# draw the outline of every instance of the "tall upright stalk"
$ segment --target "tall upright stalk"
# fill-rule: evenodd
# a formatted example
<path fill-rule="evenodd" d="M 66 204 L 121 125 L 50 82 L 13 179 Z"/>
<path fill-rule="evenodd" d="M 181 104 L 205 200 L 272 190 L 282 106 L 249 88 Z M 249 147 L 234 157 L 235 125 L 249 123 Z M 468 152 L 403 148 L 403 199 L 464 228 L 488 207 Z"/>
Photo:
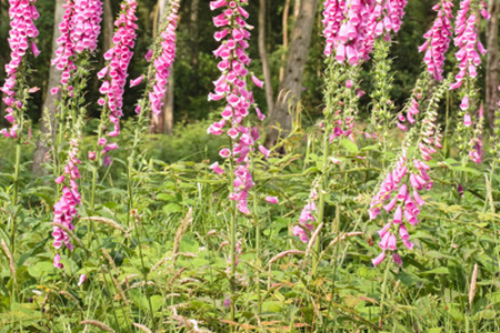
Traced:
<path fill-rule="evenodd" d="M 381 288 L 380 312 L 379 324 L 379 328 L 382 328 L 383 324 L 383 320 L 384 308 L 385 297 L 388 279 L 389 274 L 392 263 L 392 261 L 388 260 L 387 259 L 387 263 L 385 271 L 384 276 L 383 282 Z"/>
<path fill-rule="evenodd" d="M 261 262 L 260 257 L 261 247 L 260 232 L 261 234 L 260 223 L 258 213 L 258 199 L 257 195 L 254 190 L 252 193 L 253 205 L 253 217 L 255 225 L 255 242 L 256 242 L 255 246 L 258 265 L 258 269 L 256 272 L 257 296 L 258 306 L 257 308 L 258 310 L 257 314 L 260 315 L 262 310 L 261 290 L 260 281 L 260 272 Z M 255 164 L 254 160 L 255 158 L 254 154 L 251 158 L 251 168 L 253 172 L 255 169 Z"/>
<path fill-rule="evenodd" d="M 236 264 L 236 245 L 237 211 L 236 202 L 233 200 L 231 200 L 230 217 L 230 250 L 231 254 L 230 273 L 230 278 L 229 278 L 231 297 L 230 310 L 231 320 L 235 322 L 235 304 L 234 299 L 236 288 L 235 282 Z M 234 166 L 235 164 L 233 154 L 230 154 L 230 176 L 229 191 L 231 192 L 233 188 L 234 180 Z M 233 150 L 233 143 L 231 138 L 229 138 L 229 148 L 232 153 Z M 231 332 L 233 331 L 233 327 L 231 325 Z"/>
<path fill-rule="evenodd" d="M 15 237 L 17 229 L 17 208 L 19 197 L 19 191 L 20 171 L 20 167 L 21 155 L 22 151 L 21 136 L 20 136 L 16 143 L 16 155 L 14 169 L 15 167 L 14 174 L 14 178 L 13 183 L 14 183 L 12 204 L 16 207 L 14 212 L 11 217 L 11 233 L 10 238 L 11 246 L 11 250 L 13 257 L 15 254 Z"/>
<path fill-rule="evenodd" d="M 323 156 L 321 176 L 320 190 L 318 194 L 319 199 L 318 220 L 318 224 L 323 223 L 325 212 L 325 206 L 326 196 L 328 192 L 329 175 L 329 163 L 328 159 L 330 154 L 330 146 L 329 139 L 330 133 L 328 130 L 329 126 L 325 126 L 323 137 L 323 143 L 322 152 Z M 312 275 L 315 276 L 319 265 L 319 260 L 321 248 L 321 232 L 317 238 L 314 245 L 313 262 L 313 266 Z"/>

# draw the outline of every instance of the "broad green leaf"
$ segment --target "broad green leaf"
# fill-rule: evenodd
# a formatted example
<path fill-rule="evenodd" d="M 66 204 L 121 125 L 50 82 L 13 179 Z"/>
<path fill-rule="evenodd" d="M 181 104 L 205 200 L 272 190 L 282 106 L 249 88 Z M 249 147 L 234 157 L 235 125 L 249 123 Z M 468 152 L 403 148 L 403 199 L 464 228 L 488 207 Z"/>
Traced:
<path fill-rule="evenodd" d="M 359 152 L 359 148 L 358 147 L 355 143 L 348 139 L 342 139 L 341 144 L 343 147 L 351 153 L 353 154 L 357 154 Z"/>

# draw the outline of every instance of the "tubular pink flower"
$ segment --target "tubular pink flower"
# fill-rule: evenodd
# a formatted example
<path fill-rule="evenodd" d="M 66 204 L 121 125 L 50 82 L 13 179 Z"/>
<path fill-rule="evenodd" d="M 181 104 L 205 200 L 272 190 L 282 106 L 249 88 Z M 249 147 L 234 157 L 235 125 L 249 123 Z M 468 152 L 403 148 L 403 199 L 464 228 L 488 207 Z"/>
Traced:
<path fill-rule="evenodd" d="M 471 117 L 469 113 L 466 113 L 464 117 L 463 124 L 465 127 L 469 127 L 472 126 L 472 122 Z"/>
<path fill-rule="evenodd" d="M 266 202 L 273 204 L 278 204 L 279 202 L 279 201 L 278 197 L 274 197 L 268 196 L 265 198 Z"/>
<path fill-rule="evenodd" d="M 379 265 L 379 264 L 383 262 L 386 256 L 385 251 L 384 251 L 380 253 L 376 258 L 372 259 L 372 262 L 375 267 Z"/>
<path fill-rule="evenodd" d="M 393 262 L 397 263 L 400 266 L 402 266 L 402 260 L 400 254 L 396 252 L 393 252 L 392 256 L 393 260 Z"/>
<path fill-rule="evenodd" d="M 60 262 L 61 259 L 59 254 L 58 254 L 54 257 L 53 262 L 53 266 L 56 268 L 63 269 L 64 267 L 65 266 L 61 263 Z"/>
<path fill-rule="evenodd" d="M 305 206 L 302 211 L 299 219 L 299 223 L 312 232 L 314 229 L 313 225 L 312 225 L 307 222 L 315 222 L 316 220 L 315 215 L 317 211 L 316 201 L 318 200 L 318 196 L 316 190 L 312 189 L 310 194 L 309 201 Z M 299 236 L 303 242 L 308 242 L 308 236 L 300 226 L 296 226 L 293 230 L 295 236 Z"/>
<path fill-rule="evenodd" d="M 452 25 L 451 21 L 453 17 L 452 9 L 453 5 L 452 1 L 448 0 L 442 0 L 432 8 L 434 11 L 438 12 L 437 18 L 435 20 L 432 27 L 423 37 L 427 39 L 423 45 L 419 47 L 419 52 L 425 52 L 424 61 L 427 66 L 427 70 L 437 81 L 442 81 L 443 77 L 443 69 L 446 57 L 446 53 L 448 50 L 450 45 L 452 33 Z"/>
<path fill-rule="evenodd" d="M 167 24 L 164 30 L 160 32 L 162 38 L 161 45 L 161 51 L 157 56 L 153 56 L 152 60 L 155 67 L 155 71 L 154 82 L 152 91 L 149 95 L 151 109 L 154 115 L 158 115 L 161 113 L 163 105 L 163 99 L 167 90 L 169 78 L 176 54 L 176 33 L 178 21 L 178 11 L 180 4 L 180 0 L 174 0 L 170 2 L 171 10 L 167 18 Z"/>
<path fill-rule="evenodd" d="M 79 278 L 78 286 L 80 286 L 84 284 L 87 278 L 88 277 L 84 274 L 81 274 Z"/>
<path fill-rule="evenodd" d="M 223 119 L 211 125 L 208 129 L 208 133 L 215 135 L 221 135 L 224 131 L 234 142 L 231 152 L 227 147 L 220 151 L 220 155 L 225 158 L 233 156 L 235 162 L 233 191 L 230 195 L 230 199 L 238 202 L 237 207 L 242 214 L 250 214 L 247 202 L 248 193 L 254 185 L 249 167 L 249 153 L 255 151 L 255 146 L 260 137 L 257 127 L 246 127 L 242 125 L 244 119 L 250 114 L 249 110 L 253 105 L 260 120 L 264 118 L 262 114 L 255 104 L 253 94 L 247 85 L 249 73 L 248 68 L 251 60 L 247 53 L 249 43 L 251 26 L 246 23 L 249 13 L 242 7 L 248 4 L 248 0 L 235 0 L 231 1 L 219 0 L 210 2 L 211 10 L 224 9 L 222 13 L 213 18 L 214 25 L 222 30 L 215 33 L 214 38 L 222 43 L 213 53 L 220 61 L 218 65 L 221 75 L 214 83 L 215 88 L 214 92 L 209 94 L 208 100 L 219 101 L 226 101 L 226 106 L 222 114 Z M 263 83 L 259 79 L 252 75 L 250 79 L 257 87 L 262 87 Z M 262 146 L 261 151 L 265 156 L 267 151 Z M 229 129 L 223 130 L 227 124 Z"/>
<path fill-rule="evenodd" d="M 215 172 L 215 173 L 220 175 L 224 173 L 224 170 L 219 166 L 218 162 L 214 162 L 216 163 L 213 163 L 210 167 L 211 170 Z"/>
<path fill-rule="evenodd" d="M 481 103 L 479 110 L 478 123 L 474 132 L 474 136 L 469 143 L 470 149 L 469 153 L 469 157 L 474 163 L 479 164 L 482 162 L 484 155 L 483 144 L 482 139 L 482 135 L 484 116 L 484 109 Z"/>
<path fill-rule="evenodd" d="M 3 100 L 9 107 L 5 109 L 6 113 L 5 118 L 11 125 L 10 129 L 3 129 L 0 131 L 6 138 L 18 138 L 18 132 L 19 128 L 18 119 L 18 112 L 22 107 L 22 103 L 20 94 L 16 89 L 16 80 L 18 69 L 21 64 L 26 58 L 30 50 L 36 57 L 40 52 L 33 40 L 40 34 L 34 23 L 40 17 L 35 6 L 36 0 L 9 0 L 9 6 L 10 28 L 8 41 L 11 52 L 9 63 L 5 65 L 6 79 L 4 85 L 0 89 L 7 97 Z"/>

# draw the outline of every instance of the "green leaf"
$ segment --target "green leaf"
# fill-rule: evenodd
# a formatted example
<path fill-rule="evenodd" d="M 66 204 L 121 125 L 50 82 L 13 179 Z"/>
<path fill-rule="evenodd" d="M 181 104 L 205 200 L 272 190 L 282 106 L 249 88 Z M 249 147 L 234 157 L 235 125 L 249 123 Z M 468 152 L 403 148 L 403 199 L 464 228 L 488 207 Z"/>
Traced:
<path fill-rule="evenodd" d="M 442 275 L 446 275 L 450 273 L 447 267 L 441 267 L 428 271 L 420 273 L 423 275 L 429 275 L 433 274 Z"/>
<path fill-rule="evenodd" d="M 164 193 L 159 193 L 157 196 L 157 200 L 166 201 L 176 202 L 177 201 L 176 197 L 170 194 Z"/>
<path fill-rule="evenodd" d="M 281 303 L 279 302 L 271 301 L 267 301 L 262 303 L 262 308 L 263 312 L 280 313 L 282 309 Z"/>
<path fill-rule="evenodd" d="M 358 147 L 355 143 L 348 139 L 344 139 L 341 141 L 341 145 L 352 154 L 356 154 L 359 152 L 359 148 Z"/>
<path fill-rule="evenodd" d="M 370 146 L 366 146 L 361 149 L 361 151 L 375 151 L 379 149 L 379 145 L 368 145 Z"/>
<path fill-rule="evenodd" d="M 44 275 L 47 273 L 52 273 L 55 269 L 52 262 L 49 262 L 45 261 L 43 262 L 39 262 L 32 266 L 28 267 L 28 273 L 33 277 L 37 279 L 39 279 Z"/>
<path fill-rule="evenodd" d="M 181 212 L 182 211 L 182 207 L 175 203 L 169 203 L 163 207 L 163 211 L 168 214 L 177 213 Z"/>
<path fill-rule="evenodd" d="M 460 171 L 471 174 L 476 175 L 481 175 L 481 172 L 475 169 L 467 167 L 457 166 L 453 166 L 452 165 L 451 170 L 456 171 Z"/>

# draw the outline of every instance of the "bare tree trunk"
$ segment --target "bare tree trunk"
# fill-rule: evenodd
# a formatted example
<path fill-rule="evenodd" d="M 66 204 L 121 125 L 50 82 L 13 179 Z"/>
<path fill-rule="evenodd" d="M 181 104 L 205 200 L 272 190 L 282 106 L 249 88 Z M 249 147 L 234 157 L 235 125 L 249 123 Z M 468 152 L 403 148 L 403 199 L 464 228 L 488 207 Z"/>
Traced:
<path fill-rule="evenodd" d="M 199 0 L 192 0 L 191 4 L 190 23 L 190 29 L 192 48 L 192 54 L 191 63 L 194 68 L 198 68 L 199 58 L 199 31 L 198 27 L 199 5 Z"/>
<path fill-rule="evenodd" d="M 286 51 L 288 47 L 288 29 L 289 29 L 288 25 L 290 8 L 290 4 L 291 0 L 286 0 L 284 8 L 282 24 L 283 34 L 283 49 Z M 280 69 L 279 80 L 280 84 L 282 83 L 284 76 L 284 70 L 285 72 L 284 64 L 286 60 L 286 53 L 283 53 L 281 57 L 281 64 Z"/>
<path fill-rule="evenodd" d="M 259 52 L 262 63 L 264 78 L 265 86 L 266 100 L 268 109 L 268 113 L 270 116 L 273 112 L 273 107 L 274 103 L 272 81 L 271 73 L 268 58 L 266 47 L 266 33 L 265 29 L 266 25 L 266 0 L 260 0 L 259 19 L 259 31 L 258 42 Z"/>
<path fill-rule="evenodd" d="M 318 0 L 301 1 L 300 12 L 294 25 L 288 59 L 283 82 L 280 85 L 279 94 L 274 111 L 270 118 L 268 133 L 266 140 L 267 145 L 271 146 L 277 143 L 279 132 L 275 127 L 279 125 L 286 136 L 292 127 L 292 116 L 295 112 L 297 104 L 300 98 L 302 90 L 302 78 L 308 56 L 314 22 L 318 6 Z"/>
<path fill-rule="evenodd" d="M 168 90 L 166 96 L 166 100 L 164 104 L 163 116 L 164 120 L 164 132 L 170 135 L 173 134 L 174 116 L 174 76 L 174 70 L 172 67 L 170 74 L 168 85 Z"/>
<path fill-rule="evenodd" d="M 114 16 L 112 7 L 111 0 L 104 0 L 103 7 L 103 25 L 102 29 L 103 37 L 103 48 L 104 52 L 110 49 L 112 45 L 112 40 L 114 32 Z"/>
<path fill-rule="evenodd" d="M 42 166 L 45 160 L 46 155 L 50 149 L 47 145 L 46 140 L 43 138 L 51 135 L 53 140 L 55 138 L 56 110 L 57 112 L 56 101 L 60 99 L 60 93 L 53 95 L 50 92 L 51 89 L 57 87 L 60 83 L 61 77 L 61 73 L 55 66 L 51 66 L 49 73 L 49 80 L 45 95 L 45 100 L 42 108 L 43 112 L 47 112 L 48 117 L 42 117 L 41 122 L 40 136 L 38 139 L 35 151 L 33 157 L 32 172 L 36 175 L 43 175 L 45 171 Z M 60 35 L 59 24 L 61 23 L 64 12 L 63 6 L 65 2 L 64 0 L 56 0 L 55 2 L 54 21 L 52 47 L 52 58 L 55 58 L 55 53 L 58 47 L 57 40 Z M 50 124 L 47 123 L 47 119 L 50 119 Z"/>
<path fill-rule="evenodd" d="M 293 14 L 295 18 L 297 18 L 300 12 L 301 4 L 302 1 L 300 0 L 295 0 L 294 3 L 294 9 Z"/>
<path fill-rule="evenodd" d="M 486 33 L 487 37 L 487 47 L 488 51 L 487 56 L 486 79 L 486 93 L 487 115 L 490 126 L 494 127 L 494 113 L 497 108 L 498 96 L 497 89 L 499 84 L 498 79 L 499 48 L 498 41 L 498 29 L 499 27 L 498 22 L 499 6 L 500 8 L 499 0 L 490 0 L 488 6 L 488 10 L 491 15 L 491 18 L 487 25 L 487 29 Z"/>

